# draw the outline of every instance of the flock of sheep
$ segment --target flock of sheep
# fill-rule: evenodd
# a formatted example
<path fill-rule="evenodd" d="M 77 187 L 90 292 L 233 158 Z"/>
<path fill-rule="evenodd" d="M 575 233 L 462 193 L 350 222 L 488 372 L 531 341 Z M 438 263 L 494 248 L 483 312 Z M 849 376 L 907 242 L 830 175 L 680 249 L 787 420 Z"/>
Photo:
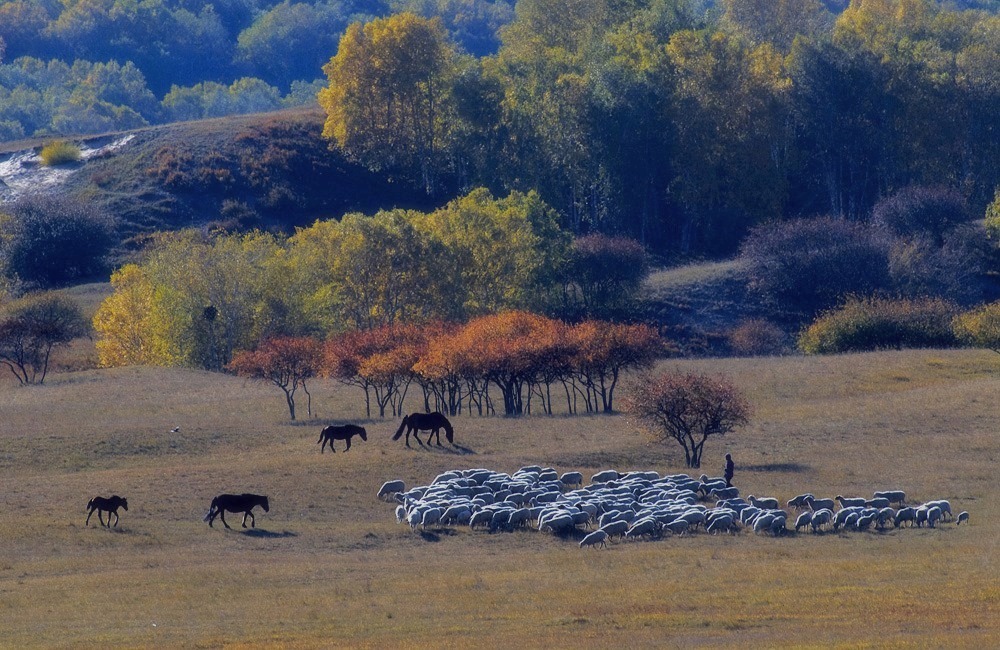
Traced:
<path fill-rule="evenodd" d="M 432 526 L 464 525 L 496 532 L 530 527 L 565 536 L 586 533 L 579 546 L 605 546 L 610 538 L 661 538 L 666 533 L 684 535 L 702 529 L 708 533 L 738 533 L 746 527 L 756 533 L 778 536 L 805 528 L 815 533 L 829 530 L 861 531 L 926 525 L 933 529 L 938 522 L 954 519 L 958 525 L 969 520 L 967 511 L 953 517 L 950 502 L 941 499 L 917 505 L 907 505 L 904 491 L 875 492 L 871 499 L 838 496 L 831 500 L 804 493 L 788 501 L 784 510 L 776 498 L 740 497 L 739 489 L 720 478 L 693 478 L 685 474 L 662 476 L 653 471 L 620 472 L 611 469 L 594 474 L 586 487 L 581 472 L 559 473 L 553 469 L 529 465 L 509 474 L 487 469 L 452 470 L 438 475 L 430 485 L 406 489 L 403 480 L 387 481 L 376 495 L 382 500 L 397 502 L 396 519 L 414 529 Z M 791 510 L 799 512 L 790 526 Z"/>

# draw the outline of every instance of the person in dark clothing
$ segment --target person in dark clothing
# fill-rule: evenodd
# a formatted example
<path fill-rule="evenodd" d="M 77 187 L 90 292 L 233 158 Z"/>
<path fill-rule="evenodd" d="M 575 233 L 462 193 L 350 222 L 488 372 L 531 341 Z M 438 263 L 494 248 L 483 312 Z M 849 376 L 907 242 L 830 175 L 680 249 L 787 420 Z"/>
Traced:
<path fill-rule="evenodd" d="M 725 457 L 726 461 L 724 473 L 724 477 L 728 488 L 732 485 L 732 480 L 734 473 L 734 462 L 730 454 L 727 453 Z"/>

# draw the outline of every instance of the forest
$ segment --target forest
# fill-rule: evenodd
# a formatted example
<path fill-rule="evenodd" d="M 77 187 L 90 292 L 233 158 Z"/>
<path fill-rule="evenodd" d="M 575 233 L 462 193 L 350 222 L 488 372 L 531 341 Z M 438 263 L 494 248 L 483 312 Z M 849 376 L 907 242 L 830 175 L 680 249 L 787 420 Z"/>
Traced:
<path fill-rule="evenodd" d="M 996 2 L 939 2 L 935 0 L 776 0 L 646 0 L 563 3 L 552 0 L 522 0 L 515 5 L 487 0 L 362 2 L 299 4 L 125 2 L 16 0 L 0 3 L 0 33 L 5 63 L 0 66 L 0 138 L 132 128 L 148 123 L 272 109 L 313 102 L 317 93 L 327 115 L 324 133 L 336 149 L 389 179 L 414 185 L 441 203 L 482 185 L 498 195 L 536 190 L 574 234 L 597 232 L 632 236 L 653 249 L 717 255 L 731 253 L 754 224 L 791 217 L 825 215 L 864 221 L 879 198 L 910 185 L 957 187 L 975 214 L 982 214 L 1000 180 L 1000 150 L 995 145 L 1000 127 L 1000 21 Z"/>

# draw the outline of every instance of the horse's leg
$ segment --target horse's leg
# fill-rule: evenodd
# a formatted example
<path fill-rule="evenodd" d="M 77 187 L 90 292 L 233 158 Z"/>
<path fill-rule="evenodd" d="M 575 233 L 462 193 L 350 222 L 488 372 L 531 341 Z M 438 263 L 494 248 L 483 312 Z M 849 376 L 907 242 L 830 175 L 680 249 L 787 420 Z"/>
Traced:
<path fill-rule="evenodd" d="M 114 526 L 117 527 L 119 520 L 119 516 L 117 510 L 113 510 L 115 511 L 112 511 L 116 518 Z M 109 514 L 109 525 L 110 523 L 110 512 Z"/>
<path fill-rule="evenodd" d="M 326 437 L 323 437 L 322 440 L 321 450 L 321 454 L 324 453 L 325 448 L 327 443 Z"/>
<path fill-rule="evenodd" d="M 419 434 L 419 429 L 413 428 L 413 433 L 414 437 L 418 443 L 422 446 L 424 445 L 423 441 L 421 441 L 418 434 Z"/>
<path fill-rule="evenodd" d="M 436 436 L 436 445 L 438 446 L 442 446 L 440 440 L 440 428 L 437 428 L 433 429 L 432 434 Z M 429 443 L 429 438 L 428 441 Z"/>
<path fill-rule="evenodd" d="M 346 438 L 346 447 L 344 451 L 348 451 L 351 447 L 351 440 L 353 436 L 349 434 Z"/>
<path fill-rule="evenodd" d="M 227 529 L 231 529 L 231 528 L 226 521 L 224 515 L 225 509 L 220 507 L 219 511 L 219 515 L 224 525 Z"/>
<path fill-rule="evenodd" d="M 409 447 L 410 447 L 409 441 L 410 435 L 410 431 L 411 430 L 407 429 L 406 434 L 406 446 Z"/>
<path fill-rule="evenodd" d="M 103 520 L 102 516 L 102 512 L 100 508 L 98 508 L 98 512 L 99 520 L 101 526 L 105 526 L 105 522 Z M 110 522 L 110 514 L 109 516 L 109 524 Z"/>
<path fill-rule="evenodd" d="M 253 513 L 252 509 L 246 512 L 244 516 L 244 527 L 246 527 L 245 524 L 246 515 L 249 515 L 251 519 L 251 527 L 255 529 L 255 516 Z"/>
<path fill-rule="evenodd" d="M 91 508 L 89 512 L 87 518 L 85 525 L 85 526 L 89 526 L 89 521 L 95 509 Z"/>

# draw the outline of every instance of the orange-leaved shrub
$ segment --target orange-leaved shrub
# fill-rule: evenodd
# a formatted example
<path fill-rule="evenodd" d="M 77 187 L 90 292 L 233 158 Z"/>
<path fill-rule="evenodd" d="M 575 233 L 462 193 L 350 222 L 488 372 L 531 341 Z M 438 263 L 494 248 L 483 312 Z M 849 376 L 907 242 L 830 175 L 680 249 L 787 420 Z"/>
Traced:
<path fill-rule="evenodd" d="M 959 310 L 954 303 L 939 298 L 895 299 L 876 297 L 851 297 L 841 307 L 824 312 L 799 336 L 798 345 L 801 351 L 807 354 L 820 354 L 889 349 L 954 346 L 957 342 L 950 323 Z"/>
<path fill-rule="evenodd" d="M 776 324 L 765 319 L 755 318 L 744 320 L 726 334 L 730 350 L 736 356 L 763 356 L 780 354 L 785 349 L 787 337 L 784 331 Z"/>

